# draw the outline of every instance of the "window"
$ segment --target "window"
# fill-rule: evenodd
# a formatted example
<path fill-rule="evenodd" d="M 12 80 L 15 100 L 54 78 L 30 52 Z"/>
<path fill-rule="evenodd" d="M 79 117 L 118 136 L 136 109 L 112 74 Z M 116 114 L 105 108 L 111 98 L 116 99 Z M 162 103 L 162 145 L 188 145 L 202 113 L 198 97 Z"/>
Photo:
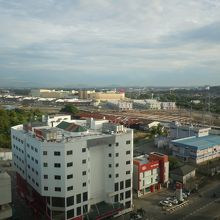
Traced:
<path fill-rule="evenodd" d="M 35 163 L 38 164 L 38 160 L 35 159 Z"/>
<path fill-rule="evenodd" d="M 36 181 L 36 186 L 40 186 L 39 185 Z"/>
<path fill-rule="evenodd" d="M 57 207 L 65 207 L 65 198 L 61 197 L 52 197 L 52 206 Z"/>
<path fill-rule="evenodd" d="M 85 187 L 86 187 L 86 182 L 83 182 L 82 186 Z"/>
<path fill-rule="evenodd" d="M 121 181 L 120 184 L 120 190 L 124 189 L 124 181 Z"/>
<path fill-rule="evenodd" d="M 70 162 L 68 164 L 67 162 L 67 167 L 70 167 L 74 165 L 72 164 L 74 163 Z"/>
<path fill-rule="evenodd" d="M 83 194 L 83 202 L 87 201 L 88 199 L 88 194 L 89 193 L 85 192 Z"/>
<path fill-rule="evenodd" d="M 131 201 L 129 201 L 125 203 L 125 207 L 128 208 L 132 207 L 131 206 Z"/>
<path fill-rule="evenodd" d="M 110 173 L 109 176 L 110 179 L 112 177 Z"/>
<path fill-rule="evenodd" d="M 86 148 L 82 148 L 82 152 L 86 152 Z"/>
<path fill-rule="evenodd" d="M 77 194 L 77 202 L 76 200 L 77 204 L 81 203 L 81 194 Z"/>
<path fill-rule="evenodd" d="M 129 155 L 130 153 L 130 151 L 126 151 L 126 155 Z"/>
<path fill-rule="evenodd" d="M 74 209 L 70 209 L 72 210 L 68 210 L 67 213 L 67 218 L 70 219 L 68 218 L 73 218 L 74 216 Z"/>
<path fill-rule="evenodd" d="M 128 160 L 127 162 L 126 160 L 126 165 L 130 164 L 130 160 Z"/>
<path fill-rule="evenodd" d="M 86 171 L 83 171 L 82 174 L 84 177 L 86 175 Z"/>
<path fill-rule="evenodd" d="M 115 173 L 115 177 L 118 178 L 119 176 L 118 172 L 116 175 Z"/>
<path fill-rule="evenodd" d="M 70 206 L 74 205 L 74 196 L 71 196 L 66 199 L 67 205 L 68 206 Z"/>
<path fill-rule="evenodd" d="M 34 161 L 34 157 L 31 157 L 32 161 Z"/>
<path fill-rule="evenodd" d="M 81 207 L 77 207 L 77 215 L 81 215 Z"/>
<path fill-rule="evenodd" d="M 83 161 L 82 159 L 82 164 L 85 164 L 86 163 L 86 159 L 84 159 Z"/>
<path fill-rule="evenodd" d="M 54 179 L 59 180 L 61 179 L 61 176 L 60 175 L 56 175 L 55 174 Z"/>
<path fill-rule="evenodd" d="M 60 156 L 60 152 L 59 151 L 55 151 L 54 154 L 54 156 Z"/>
<path fill-rule="evenodd" d="M 46 163 L 43 164 L 44 167 L 48 167 L 48 164 Z"/>
<path fill-rule="evenodd" d="M 113 155 L 110 153 L 107 155 L 110 157 Z"/>
<path fill-rule="evenodd" d="M 124 193 L 120 193 L 120 200 L 123 200 L 124 198 Z"/>
<path fill-rule="evenodd" d="M 131 142 L 132 141 L 128 140 L 127 139 L 126 144 L 130 144 Z"/>
<path fill-rule="evenodd" d="M 27 153 L 27 157 L 30 158 L 30 155 L 28 154 Z"/>
<path fill-rule="evenodd" d="M 119 167 L 119 163 L 115 163 L 117 164 L 114 166 Z"/>
<path fill-rule="evenodd" d="M 129 179 L 125 181 L 125 187 L 127 188 L 131 187 L 131 180 Z"/>
<path fill-rule="evenodd" d="M 67 175 L 67 179 L 72 179 L 73 177 L 73 175 L 71 174 L 69 175 Z"/>
<path fill-rule="evenodd" d="M 43 155 L 47 155 L 47 151 L 43 151 Z"/>
<path fill-rule="evenodd" d="M 126 191 L 125 194 L 125 199 L 132 197 L 131 196 L 131 191 L 129 190 L 130 191 Z"/>
<path fill-rule="evenodd" d="M 88 205 L 84 205 L 83 208 L 83 213 L 87 213 L 88 211 Z"/>
<path fill-rule="evenodd" d="M 115 145 L 118 146 L 119 146 L 119 143 L 117 141 Z"/>
<path fill-rule="evenodd" d="M 29 170 L 30 169 L 30 165 L 28 165 Z"/>
<path fill-rule="evenodd" d="M 44 175 L 44 179 L 48 179 L 48 175 Z"/>
<path fill-rule="evenodd" d="M 39 149 L 35 148 L 35 152 L 38 152 L 38 150 Z"/>
<path fill-rule="evenodd" d="M 126 171 L 126 175 L 130 174 L 130 171 Z"/>
<path fill-rule="evenodd" d="M 118 157 L 119 155 L 119 153 L 116 153 L 115 156 Z"/>
<path fill-rule="evenodd" d="M 60 163 L 54 163 L 54 167 L 58 168 L 61 167 Z"/>
<path fill-rule="evenodd" d="M 107 145 L 110 147 L 113 145 L 111 144 Z"/>
<path fill-rule="evenodd" d="M 73 190 L 73 186 L 69 186 L 68 188 L 67 186 L 67 191 L 69 191 Z"/>
<path fill-rule="evenodd" d="M 72 150 L 68 150 L 70 151 L 67 151 L 67 155 L 72 155 L 73 151 Z"/>
<path fill-rule="evenodd" d="M 46 185 L 44 188 L 44 191 L 48 191 L 48 187 Z"/>
<path fill-rule="evenodd" d="M 118 195 L 115 195 L 114 198 L 114 202 L 118 202 Z"/>
<path fill-rule="evenodd" d="M 114 191 L 118 191 L 119 189 L 118 185 L 120 184 L 116 183 L 115 182 L 115 187 Z"/>
<path fill-rule="evenodd" d="M 60 192 L 61 192 L 61 188 L 59 187 L 55 187 L 55 191 Z"/>
<path fill-rule="evenodd" d="M 110 169 L 112 166 L 112 164 L 107 165 L 109 166 Z"/>

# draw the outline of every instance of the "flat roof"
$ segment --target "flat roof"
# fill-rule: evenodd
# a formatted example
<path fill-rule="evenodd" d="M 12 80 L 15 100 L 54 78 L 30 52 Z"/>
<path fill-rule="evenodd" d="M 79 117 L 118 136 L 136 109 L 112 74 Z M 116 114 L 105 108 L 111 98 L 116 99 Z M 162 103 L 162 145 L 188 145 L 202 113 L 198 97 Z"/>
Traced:
<path fill-rule="evenodd" d="M 172 141 L 173 144 L 178 146 L 186 148 L 186 147 L 190 147 L 190 148 L 198 150 L 202 150 L 207 148 L 212 147 L 219 145 L 220 145 L 220 136 L 218 135 L 206 135 L 208 136 L 198 137 L 196 136 L 184 138 Z"/>

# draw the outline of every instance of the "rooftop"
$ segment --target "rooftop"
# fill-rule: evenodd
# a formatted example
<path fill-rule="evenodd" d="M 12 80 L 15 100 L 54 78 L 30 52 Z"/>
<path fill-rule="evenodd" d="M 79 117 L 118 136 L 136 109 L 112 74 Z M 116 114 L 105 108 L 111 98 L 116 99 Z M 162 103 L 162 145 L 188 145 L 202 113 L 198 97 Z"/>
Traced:
<path fill-rule="evenodd" d="M 195 170 L 195 168 L 189 165 L 185 165 L 183 166 L 182 166 L 171 171 L 169 171 L 173 174 L 181 176 L 184 176 L 191 172 Z"/>
<path fill-rule="evenodd" d="M 202 150 L 207 148 L 217 146 L 215 145 L 220 145 L 220 136 L 216 135 L 206 135 L 208 136 L 198 137 L 196 136 L 184 138 L 172 141 L 173 144 L 178 146 L 186 148 L 186 147 L 190 147 L 190 148 L 198 150 Z"/>

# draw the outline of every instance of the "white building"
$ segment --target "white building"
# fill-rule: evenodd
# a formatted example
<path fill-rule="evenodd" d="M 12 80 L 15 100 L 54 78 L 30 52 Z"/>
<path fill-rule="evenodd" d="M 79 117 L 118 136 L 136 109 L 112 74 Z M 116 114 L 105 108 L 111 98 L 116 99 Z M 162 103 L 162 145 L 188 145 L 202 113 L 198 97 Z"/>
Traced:
<path fill-rule="evenodd" d="M 136 108 L 140 108 L 154 110 L 159 110 L 161 109 L 161 105 L 160 102 L 154 99 L 146 99 L 144 100 L 133 100 L 133 103 Z"/>
<path fill-rule="evenodd" d="M 166 110 L 175 110 L 176 108 L 176 103 L 174 102 L 161 102 L 161 109 Z"/>
<path fill-rule="evenodd" d="M 154 99 L 147 99 L 145 100 L 146 102 L 147 109 L 156 110 L 160 110 L 161 109 L 161 105 L 160 102 Z"/>
<path fill-rule="evenodd" d="M 108 101 L 107 105 L 114 109 L 123 111 L 124 110 L 132 110 L 133 108 L 133 104 L 132 102 L 124 101 L 118 101 L 110 100 L 112 101 Z"/>
<path fill-rule="evenodd" d="M 86 128 L 74 123 L 62 121 L 57 127 L 52 127 L 47 125 L 34 127 L 29 124 L 28 126 L 18 125 L 11 128 L 11 134 L 13 157 L 13 163 L 17 173 L 17 181 L 20 194 L 24 196 L 27 200 L 31 200 L 30 204 L 34 204 L 32 208 L 40 207 L 46 211 L 47 216 L 51 219 L 83 219 L 83 216 L 88 219 L 104 219 L 110 216 L 119 215 L 124 212 L 131 210 L 132 204 L 132 177 L 133 169 L 132 165 L 133 151 L 133 131 L 122 126 L 118 126 L 108 123 L 103 123 L 102 131 L 92 130 L 91 127 Z"/>
<path fill-rule="evenodd" d="M 10 149 L 4 148 L 0 148 L 0 162 L 2 160 L 6 161 L 7 160 L 12 160 L 12 153 Z"/>
<path fill-rule="evenodd" d="M 0 171 L 0 220 L 7 219 L 11 217 L 12 215 L 12 210 L 10 204 L 12 200 L 11 191 L 11 179 L 9 175 L 5 172 L 1 170 Z"/>

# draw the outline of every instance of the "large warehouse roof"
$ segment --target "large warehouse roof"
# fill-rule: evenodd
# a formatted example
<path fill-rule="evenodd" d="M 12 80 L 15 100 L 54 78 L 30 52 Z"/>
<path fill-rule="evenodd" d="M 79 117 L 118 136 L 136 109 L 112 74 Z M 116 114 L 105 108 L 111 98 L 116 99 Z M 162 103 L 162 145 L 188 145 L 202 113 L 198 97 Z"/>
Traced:
<path fill-rule="evenodd" d="M 189 147 L 193 149 L 200 150 L 205 149 L 207 148 L 217 146 L 215 145 L 220 145 L 220 136 L 216 135 L 207 135 L 209 136 L 198 137 L 194 136 L 192 137 L 184 138 L 172 141 L 173 144 L 177 146 L 184 147 Z"/>

